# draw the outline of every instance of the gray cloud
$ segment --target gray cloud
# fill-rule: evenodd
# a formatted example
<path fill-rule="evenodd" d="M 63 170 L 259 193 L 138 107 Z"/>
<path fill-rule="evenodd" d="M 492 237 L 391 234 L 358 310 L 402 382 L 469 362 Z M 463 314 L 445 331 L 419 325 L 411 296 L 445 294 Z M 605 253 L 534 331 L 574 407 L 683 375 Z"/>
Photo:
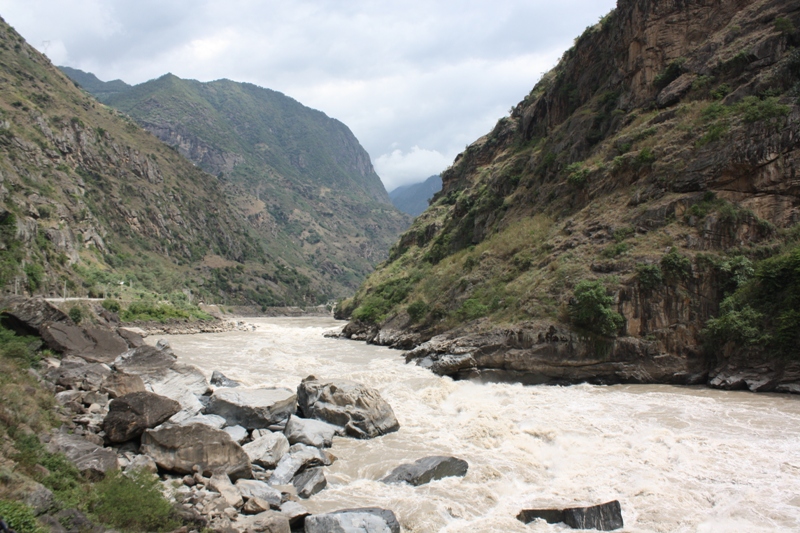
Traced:
<path fill-rule="evenodd" d="M 344 122 L 351 128 L 372 157 L 376 167 L 388 189 L 425 178 L 444 169 L 465 146 L 483 134 L 530 90 L 542 73 L 551 68 L 576 36 L 615 6 L 613 0 L 569 0 L 557 2 L 538 0 L 464 0 L 457 2 L 411 0 L 379 2 L 368 0 L 295 0 L 291 2 L 247 0 L 75 0 L 67 3 L 60 0 L 0 0 L 0 14 L 37 48 L 47 53 L 53 62 L 90 71 L 105 81 L 118 78 L 134 84 L 168 73 L 204 81 L 223 78 L 249 82 L 277 90 Z"/>

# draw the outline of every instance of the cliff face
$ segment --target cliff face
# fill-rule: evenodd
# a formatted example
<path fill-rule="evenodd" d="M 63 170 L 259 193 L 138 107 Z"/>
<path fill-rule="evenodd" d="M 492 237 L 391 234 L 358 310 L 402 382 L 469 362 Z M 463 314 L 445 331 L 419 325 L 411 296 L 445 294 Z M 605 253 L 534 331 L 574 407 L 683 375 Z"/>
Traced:
<path fill-rule="evenodd" d="M 350 335 L 400 347 L 418 347 L 408 355 L 443 374 L 539 382 L 668 382 L 797 391 L 800 369 L 791 343 L 800 342 L 800 323 L 790 309 L 800 302 L 800 271 L 793 271 L 800 217 L 800 140 L 800 51 L 800 1 L 693 1 L 665 2 L 620 0 L 616 9 L 575 40 L 575 45 L 493 131 L 467 148 L 444 174 L 442 191 L 393 248 L 389 259 L 339 311 L 356 319 L 346 330 Z"/>
<path fill-rule="evenodd" d="M 169 74 L 113 94 L 108 94 L 108 84 L 97 87 L 95 94 L 107 104 L 127 113 L 149 131 L 206 171 L 221 178 L 229 194 L 245 209 L 252 228 L 268 251 L 273 251 L 290 266 L 310 278 L 313 292 L 328 298 L 350 294 L 378 262 L 386 258 L 390 246 L 410 223 L 410 218 L 394 209 L 369 157 L 347 126 L 278 92 L 244 83 L 222 80 L 206 83 L 182 79 Z M 79 81 L 89 75 L 71 70 L 69 74 Z"/>

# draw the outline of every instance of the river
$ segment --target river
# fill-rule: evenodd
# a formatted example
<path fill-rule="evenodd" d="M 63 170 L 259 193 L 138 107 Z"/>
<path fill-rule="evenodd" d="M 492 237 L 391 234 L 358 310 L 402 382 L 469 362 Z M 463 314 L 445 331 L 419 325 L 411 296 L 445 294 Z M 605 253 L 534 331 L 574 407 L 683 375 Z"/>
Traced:
<path fill-rule="evenodd" d="M 405 363 L 400 351 L 322 336 L 343 323 L 326 318 L 247 319 L 258 327 L 256 331 L 166 337 L 180 360 L 199 366 L 209 377 L 214 369 L 249 386 L 284 386 L 294 390 L 304 377 L 352 379 L 377 389 L 392 406 L 401 426 L 398 432 L 368 441 L 336 438 L 331 452 L 339 459 L 325 471 L 329 487 L 303 503 L 313 513 L 353 507 L 376 506 L 394 510 L 405 532 L 541 532 L 572 531 L 562 524 L 523 524 L 514 518 L 522 508 L 578 506 L 620 500 L 627 532 L 755 532 L 800 531 L 800 397 L 672 386 L 530 386 L 457 382 Z M 435 454 L 454 455 L 470 463 L 466 478 L 449 478 L 418 487 L 382 484 L 378 480 L 400 463 Z"/>

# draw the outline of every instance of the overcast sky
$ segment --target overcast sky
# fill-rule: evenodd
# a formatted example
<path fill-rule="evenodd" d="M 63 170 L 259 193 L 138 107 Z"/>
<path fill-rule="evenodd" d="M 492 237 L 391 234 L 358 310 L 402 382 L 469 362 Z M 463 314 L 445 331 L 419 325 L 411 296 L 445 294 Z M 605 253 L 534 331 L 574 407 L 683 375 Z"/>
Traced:
<path fill-rule="evenodd" d="M 321 0 L 0 0 L 0 15 L 54 63 L 92 72 L 105 81 L 119 78 L 134 85 L 170 72 L 180 77 L 208 81 L 225 78 L 277 90 L 346 123 L 367 150 L 387 189 L 419 181 L 448 167 L 460 150 L 488 131 L 519 102 L 587 26 L 593 25 L 616 4 L 611 0 Z"/>

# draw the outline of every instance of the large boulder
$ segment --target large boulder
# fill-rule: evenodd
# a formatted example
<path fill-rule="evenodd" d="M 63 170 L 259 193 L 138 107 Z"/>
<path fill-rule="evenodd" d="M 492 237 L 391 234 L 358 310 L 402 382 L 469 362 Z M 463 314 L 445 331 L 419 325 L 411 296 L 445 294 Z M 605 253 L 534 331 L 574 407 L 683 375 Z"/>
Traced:
<path fill-rule="evenodd" d="M 466 475 L 468 468 L 468 463 L 463 460 L 452 457 L 444 456 L 430 456 L 418 460 L 413 463 L 400 465 L 396 468 L 387 476 L 382 481 L 386 483 L 399 483 L 404 482 L 412 485 L 417 486 L 427 483 L 433 480 L 441 479 L 445 477 L 462 477 Z"/>
<path fill-rule="evenodd" d="M 121 397 L 111 402 L 108 413 L 104 419 L 103 426 L 108 441 L 114 443 L 120 443 L 140 437 L 144 430 L 155 427 L 168 419 L 180 410 L 181 406 L 177 401 L 149 392 L 134 392 Z"/>
<path fill-rule="evenodd" d="M 47 445 L 48 451 L 52 453 L 63 453 L 77 468 L 83 475 L 92 480 L 101 480 L 108 471 L 120 469 L 116 453 L 109 449 L 104 448 L 77 435 L 62 433 L 54 433 Z"/>
<path fill-rule="evenodd" d="M 361 508 L 357 509 L 345 509 L 329 513 L 306 516 L 305 521 L 305 533 L 401 533 L 400 525 L 392 511 L 378 508 Z"/>
<path fill-rule="evenodd" d="M 268 427 L 286 420 L 296 409 L 296 396 L 290 389 L 269 387 L 271 388 L 248 389 L 240 388 L 219 388 L 214 391 L 205 410 L 209 414 L 216 414 L 224 417 L 229 425 L 240 425 L 249 430 Z"/>
<path fill-rule="evenodd" d="M 242 506 L 244 502 L 242 495 L 238 488 L 234 485 L 226 474 L 220 473 L 214 473 L 208 481 L 208 488 L 209 488 L 219 493 L 230 507 L 238 508 Z"/>
<path fill-rule="evenodd" d="M 561 509 L 539 509 L 523 510 L 517 515 L 517 519 L 527 524 L 536 519 L 542 519 L 549 523 L 564 523 L 573 529 L 594 529 L 604 531 L 619 529 L 623 527 L 623 520 L 619 501 L 615 500 L 606 503 L 593 506 Z"/>
<path fill-rule="evenodd" d="M 112 362 L 117 357 L 129 349 L 128 341 L 114 329 L 96 326 L 81 327 L 70 322 L 50 322 L 44 324 L 40 329 L 40 336 L 50 349 L 63 354 L 73 354 L 78 355 L 90 361 L 108 363 Z"/>
<path fill-rule="evenodd" d="M 296 416 L 292 416 L 287 423 L 284 432 L 290 444 L 300 443 L 319 448 L 332 446 L 333 437 L 338 433 L 342 432 L 342 428 L 320 420 L 300 418 Z"/>
<path fill-rule="evenodd" d="M 42 298 L 29 298 L 21 296 L 6 295 L 0 298 L 0 312 L 7 326 L 21 334 L 34 335 L 40 335 L 44 324 L 58 322 L 72 323 L 66 314 Z"/>
<path fill-rule="evenodd" d="M 118 356 L 114 362 L 114 367 L 119 371 L 137 375 L 144 374 L 153 373 L 171 368 L 177 361 L 176 356 L 169 350 L 164 350 L 148 345 L 144 345 L 125 352 Z"/>
<path fill-rule="evenodd" d="M 242 447 L 252 462 L 266 468 L 275 468 L 278 463 L 284 455 L 288 452 L 290 445 L 287 439 L 283 433 L 274 433 L 266 431 L 259 437 L 248 443 Z"/>
<path fill-rule="evenodd" d="M 371 438 L 398 430 L 399 424 L 390 405 L 384 400 L 376 390 L 348 380 L 321 381 L 310 375 L 299 385 L 297 396 L 299 409 L 306 418 L 315 418 L 343 428 L 347 435 L 358 438 Z"/>
<path fill-rule="evenodd" d="M 162 469 L 183 474 L 191 474 L 195 465 L 198 465 L 203 475 L 211 475 L 215 473 L 226 473 L 231 479 L 252 478 L 251 462 L 244 450 L 225 432 L 200 423 L 187 426 L 166 425 L 153 429 L 146 430 L 141 437 L 141 452 L 151 456 Z"/>
<path fill-rule="evenodd" d="M 251 533 L 291 533 L 291 529 L 289 519 L 282 513 L 275 511 L 265 511 L 265 512 L 252 516 L 241 519 L 236 522 L 236 530 Z"/>

